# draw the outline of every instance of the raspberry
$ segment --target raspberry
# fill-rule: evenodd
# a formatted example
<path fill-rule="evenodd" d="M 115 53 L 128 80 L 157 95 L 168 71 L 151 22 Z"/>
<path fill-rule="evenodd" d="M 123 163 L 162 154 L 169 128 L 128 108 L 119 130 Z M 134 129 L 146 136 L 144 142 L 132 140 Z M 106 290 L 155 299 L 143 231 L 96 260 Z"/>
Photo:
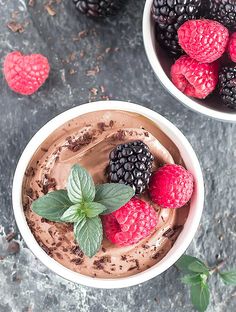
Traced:
<path fill-rule="evenodd" d="M 146 237 L 150 234 L 157 224 L 157 216 L 155 210 L 147 203 L 137 198 L 132 198 L 129 202 L 116 211 L 108 215 L 103 216 L 103 226 L 107 239 L 111 241 L 111 242 L 120 246 L 125 246 L 132 245 L 138 242 Z"/>
<path fill-rule="evenodd" d="M 222 56 L 226 49 L 229 37 L 229 33 L 227 29 L 223 25 L 218 22 L 210 20 L 203 19 L 201 20 L 190 20 L 185 22 L 178 30 L 178 35 L 179 43 L 183 50 L 191 57 L 202 63 L 210 63 L 216 60 Z"/>
<path fill-rule="evenodd" d="M 45 81 L 48 77 L 50 68 L 47 58 L 39 54 L 35 54 L 24 56 L 20 52 L 16 51 L 8 54 L 5 59 L 3 69 L 6 81 L 11 89 L 16 92 L 25 95 L 30 95 L 37 91 L 39 88 Z"/>
<path fill-rule="evenodd" d="M 171 79 L 174 84 L 180 91 L 189 96 L 197 98 L 202 99 L 206 98 L 215 88 L 217 84 L 218 80 L 218 64 L 215 62 L 210 64 L 206 63 L 200 63 L 188 56 L 182 56 L 172 65 L 171 70 Z"/>
<path fill-rule="evenodd" d="M 192 195 L 193 191 L 193 175 L 180 165 L 170 164 L 165 165 L 155 172 L 151 179 L 149 189 L 152 201 L 159 205 L 160 207 L 165 208 L 179 208 L 185 205 L 190 199 Z"/>
<path fill-rule="evenodd" d="M 236 32 L 232 34 L 229 41 L 228 48 L 229 53 L 230 57 L 233 62 L 236 62 Z"/>

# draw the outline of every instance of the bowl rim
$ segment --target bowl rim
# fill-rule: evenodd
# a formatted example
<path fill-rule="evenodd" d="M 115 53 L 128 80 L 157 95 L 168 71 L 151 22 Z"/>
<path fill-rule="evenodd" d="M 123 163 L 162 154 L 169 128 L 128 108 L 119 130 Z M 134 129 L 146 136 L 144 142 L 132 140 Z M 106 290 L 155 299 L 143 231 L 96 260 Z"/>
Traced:
<path fill-rule="evenodd" d="M 204 185 L 202 173 L 200 165 L 196 155 L 192 147 L 181 131 L 169 121 L 154 111 L 145 107 L 140 105 L 122 101 L 99 101 L 76 106 L 58 115 L 45 124 L 31 139 L 23 151 L 16 168 L 13 181 L 12 194 L 12 201 L 14 213 L 17 225 L 22 236 L 26 244 L 36 257 L 47 267 L 60 276 L 70 281 L 90 287 L 111 289 L 129 287 L 146 281 L 162 273 L 174 264 L 181 256 L 185 251 L 191 242 L 199 225 L 204 203 Z M 120 110 L 140 114 L 155 122 L 174 142 L 179 149 L 186 153 L 188 160 L 195 178 L 195 193 L 196 195 L 194 208 L 190 210 L 185 226 L 174 245 L 163 259 L 151 268 L 132 276 L 112 279 L 97 278 L 89 277 L 73 271 L 67 268 L 49 256 L 39 245 L 33 235 L 26 221 L 22 203 L 22 187 L 25 171 L 32 157 L 36 150 L 51 133 L 63 124 L 74 118 L 87 113 L 102 110 Z"/>
<path fill-rule="evenodd" d="M 164 88 L 176 99 L 187 107 L 194 111 L 204 115 L 221 121 L 232 122 L 236 122 L 236 112 L 234 113 L 221 112 L 211 108 L 205 106 L 198 103 L 177 89 L 166 74 L 162 67 L 160 63 L 154 47 L 152 37 L 153 29 L 153 25 L 151 17 L 151 9 L 153 0 L 146 0 L 146 1 L 143 13 L 143 19 L 142 23 L 143 33 L 143 40 L 146 53 L 147 57 L 156 76 Z"/>

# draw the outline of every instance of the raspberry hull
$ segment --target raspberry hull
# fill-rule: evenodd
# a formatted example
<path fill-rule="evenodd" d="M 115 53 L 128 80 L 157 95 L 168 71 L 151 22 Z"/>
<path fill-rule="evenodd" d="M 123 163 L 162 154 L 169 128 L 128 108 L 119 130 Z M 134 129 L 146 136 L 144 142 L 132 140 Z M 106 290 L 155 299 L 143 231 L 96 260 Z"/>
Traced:
<path fill-rule="evenodd" d="M 110 214 L 103 217 L 103 225 L 104 231 L 108 240 L 117 245 L 122 246 L 128 246 L 137 243 L 141 240 L 150 235 L 153 230 L 157 224 L 157 215 L 155 211 L 148 203 L 141 200 L 137 198 L 132 198 L 127 204 L 123 206 L 118 210 Z"/>
<path fill-rule="evenodd" d="M 30 95 L 36 92 L 42 85 L 48 77 L 50 68 L 47 58 L 40 54 L 35 54 L 24 56 L 20 52 L 16 51 L 7 55 L 5 59 L 3 69 L 6 80 L 10 88 L 14 91 L 23 95 Z"/>

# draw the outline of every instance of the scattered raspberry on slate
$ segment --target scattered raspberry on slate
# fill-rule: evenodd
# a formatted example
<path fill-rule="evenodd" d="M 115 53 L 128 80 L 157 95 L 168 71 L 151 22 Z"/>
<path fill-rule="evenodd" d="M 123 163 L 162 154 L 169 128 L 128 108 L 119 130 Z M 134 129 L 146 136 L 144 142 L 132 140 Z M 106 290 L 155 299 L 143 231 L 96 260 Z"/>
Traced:
<path fill-rule="evenodd" d="M 218 80 L 218 65 L 216 62 L 208 64 L 209 63 L 200 63 L 188 56 L 181 56 L 174 64 L 171 68 L 171 79 L 174 84 L 180 91 L 189 96 L 197 98 L 202 99 L 206 98 L 215 88 L 217 84 Z"/>
<path fill-rule="evenodd" d="M 230 57 L 233 62 L 236 62 L 236 32 L 232 34 L 229 40 L 228 49 L 228 50 Z"/>
<path fill-rule="evenodd" d="M 150 151 L 148 146 L 144 143 L 142 141 L 138 140 L 116 146 L 111 152 L 109 157 L 110 159 L 109 163 L 108 170 L 109 181 L 115 183 L 121 183 L 132 186 L 136 194 L 142 193 L 146 188 L 149 182 L 151 174 L 153 160 L 154 158 Z"/>
<path fill-rule="evenodd" d="M 179 208 L 185 205 L 191 198 L 193 191 L 194 180 L 192 174 L 183 167 L 179 165 L 173 164 L 167 164 L 162 167 L 155 172 L 151 179 L 149 188 L 150 194 L 152 201 L 159 205 L 160 207 L 165 208 Z"/>
<path fill-rule="evenodd" d="M 123 206 L 118 210 L 108 215 L 103 216 L 103 226 L 105 234 L 108 240 L 112 241 L 111 242 L 120 246 L 125 246 L 132 245 L 149 236 L 154 229 L 157 224 L 157 215 L 154 209 L 147 203 L 137 198 L 132 198 L 128 203 Z"/>
<path fill-rule="evenodd" d="M 46 57 L 40 54 L 24 55 L 17 51 L 8 54 L 4 60 L 3 71 L 7 82 L 10 88 L 14 91 L 23 95 L 30 95 L 36 92 L 42 85 L 48 77 L 50 69 L 50 66 Z"/>
<path fill-rule="evenodd" d="M 224 105 L 232 109 L 236 109 L 236 67 L 232 67 L 226 66 L 224 68 L 223 66 L 219 74 L 219 93 Z"/>
<path fill-rule="evenodd" d="M 199 20 L 190 20 L 186 22 L 178 29 L 178 33 L 179 43 L 183 50 L 191 57 L 202 63 L 210 63 L 216 60 L 222 56 L 226 49 L 229 37 L 228 29 L 221 24 L 215 21 L 203 19 Z"/>

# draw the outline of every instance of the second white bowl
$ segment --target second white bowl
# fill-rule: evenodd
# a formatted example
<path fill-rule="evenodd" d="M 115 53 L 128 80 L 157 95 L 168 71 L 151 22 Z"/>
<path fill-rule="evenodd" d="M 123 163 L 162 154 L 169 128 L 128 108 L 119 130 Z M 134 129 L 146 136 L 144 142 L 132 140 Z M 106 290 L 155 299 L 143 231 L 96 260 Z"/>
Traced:
<path fill-rule="evenodd" d="M 146 52 L 149 61 L 157 77 L 165 88 L 180 102 L 194 111 L 205 115 L 209 117 L 215 118 L 223 121 L 236 122 L 236 111 L 229 109 L 220 103 L 220 99 L 216 96 L 209 96 L 207 99 L 203 100 L 194 99 L 187 96 L 177 89 L 171 81 L 170 76 L 170 68 L 174 61 L 172 57 L 169 57 L 167 53 L 159 45 L 156 39 L 155 32 L 155 28 L 154 23 L 151 16 L 151 11 L 153 0 L 146 0 L 143 16 L 143 39 Z"/>

